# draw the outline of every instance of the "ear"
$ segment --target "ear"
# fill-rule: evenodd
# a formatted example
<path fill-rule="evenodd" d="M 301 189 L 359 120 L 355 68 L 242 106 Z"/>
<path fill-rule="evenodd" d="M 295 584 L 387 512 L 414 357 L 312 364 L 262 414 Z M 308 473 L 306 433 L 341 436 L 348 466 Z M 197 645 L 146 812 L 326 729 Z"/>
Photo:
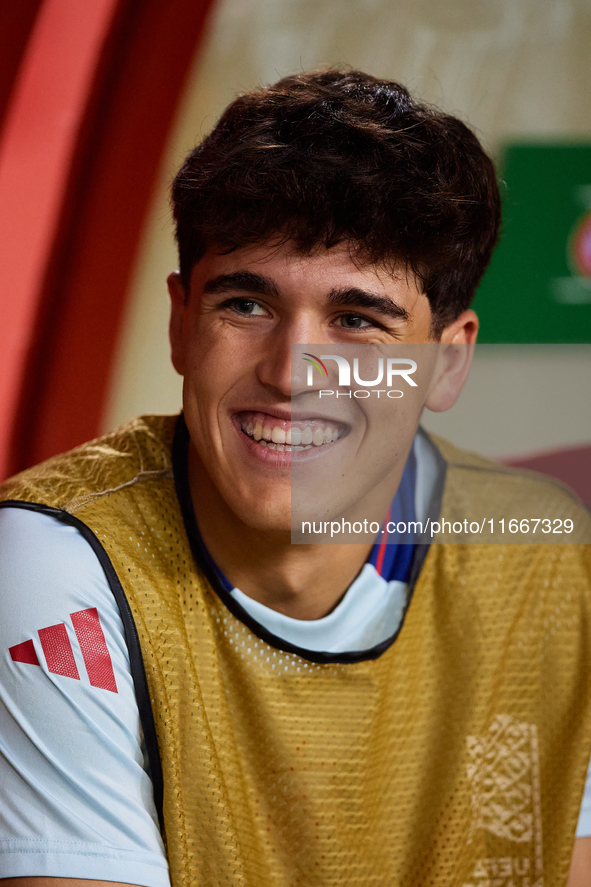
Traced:
<path fill-rule="evenodd" d="M 436 412 L 450 409 L 458 399 L 469 373 L 479 325 L 477 315 L 471 310 L 466 310 L 455 321 L 443 330 L 440 339 L 439 352 L 435 370 L 433 374 L 425 404 L 426 408 Z"/>
<path fill-rule="evenodd" d="M 171 302 L 171 310 L 169 326 L 169 337 L 171 348 L 171 358 L 174 368 L 180 375 L 184 375 L 185 370 L 184 361 L 184 340 L 183 331 L 185 314 L 187 303 L 187 293 L 182 283 L 180 273 L 176 271 L 167 276 L 167 284 Z"/>

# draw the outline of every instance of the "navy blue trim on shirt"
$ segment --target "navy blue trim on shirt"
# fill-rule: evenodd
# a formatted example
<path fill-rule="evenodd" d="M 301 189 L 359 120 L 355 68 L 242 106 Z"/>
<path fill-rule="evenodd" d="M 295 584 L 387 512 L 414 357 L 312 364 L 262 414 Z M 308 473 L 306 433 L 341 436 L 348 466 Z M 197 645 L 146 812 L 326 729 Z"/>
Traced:
<path fill-rule="evenodd" d="M 222 588 L 229 593 L 233 591 L 234 587 L 217 564 L 211 555 L 204 542 L 202 537 L 196 519 L 193 528 L 193 532 L 199 545 L 199 548 L 202 560 L 202 566 L 207 565 L 207 572 L 214 575 Z"/>
<path fill-rule="evenodd" d="M 408 582 L 415 552 L 414 534 L 406 532 L 399 533 L 395 531 L 388 534 L 386 527 L 408 527 L 408 523 L 416 520 L 415 492 L 416 488 L 417 464 L 413 446 L 411 448 L 399 486 L 391 505 L 388 516 L 372 549 L 367 560 L 387 582 L 394 581 Z M 381 551 L 385 542 L 385 551 Z"/>

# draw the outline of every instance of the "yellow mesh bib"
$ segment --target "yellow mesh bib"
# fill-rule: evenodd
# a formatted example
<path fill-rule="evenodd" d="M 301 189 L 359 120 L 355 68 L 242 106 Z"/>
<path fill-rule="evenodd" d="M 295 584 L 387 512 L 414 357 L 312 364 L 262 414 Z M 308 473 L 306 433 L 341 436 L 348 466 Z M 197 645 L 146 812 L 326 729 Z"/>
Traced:
<path fill-rule="evenodd" d="M 145 418 L 12 480 L 2 488 L 2 498 L 50 505 L 77 517 L 97 536 L 114 567 L 133 612 L 147 676 L 163 769 L 165 830 L 173 887 L 226 885 L 256 887 L 492 887 L 558 887 L 565 884 L 591 745 L 589 590 L 591 586 L 590 546 L 433 545 L 428 552 L 398 638 L 380 657 L 356 662 L 314 662 L 266 643 L 227 609 L 195 564 L 176 495 L 170 455 L 175 418 Z M 449 466 L 443 507 L 454 509 L 448 490 L 467 490 L 463 471 L 472 459 L 442 445 Z M 487 483 L 486 463 L 478 462 L 481 483 Z"/>

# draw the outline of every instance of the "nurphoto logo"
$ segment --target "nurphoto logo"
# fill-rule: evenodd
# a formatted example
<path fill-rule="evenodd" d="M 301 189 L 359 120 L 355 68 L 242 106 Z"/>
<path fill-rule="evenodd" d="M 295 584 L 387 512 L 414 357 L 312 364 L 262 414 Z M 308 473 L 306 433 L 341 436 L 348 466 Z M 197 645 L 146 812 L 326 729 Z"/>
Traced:
<path fill-rule="evenodd" d="M 414 360 L 405 358 L 386 358 L 380 357 L 377 361 L 376 378 L 368 380 L 360 378 L 359 361 L 358 357 L 353 359 L 353 379 L 355 384 L 361 387 L 352 391 L 319 390 L 319 398 L 330 396 L 340 396 L 361 398 L 370 397 L 373 392 L 379 397 L 382 393 L 391 398 L 400 398 L 404 396 L 404 391 L 393 388 L 394 383 L 402 380 L 412 387 L 417 387 L 417 383 L 410 377 L 417 369 L 417 364 Z M 308 363 L 307 372 L 307 387 L 314 386 L 314 369 L 318 370 L 321 376 L 328 378 L 329 373 L 324 361 L 332 360 L 336 362 L 338 370 L 338 387 L 351 389 L 351 366 L 349 360 L 342 356 L 333 354 L 323 354 L 319 357 L 309 353 L 304 353 L 303 359 Z M 386 388 L 378 388 L 378 386 L 385 383 Z"/>

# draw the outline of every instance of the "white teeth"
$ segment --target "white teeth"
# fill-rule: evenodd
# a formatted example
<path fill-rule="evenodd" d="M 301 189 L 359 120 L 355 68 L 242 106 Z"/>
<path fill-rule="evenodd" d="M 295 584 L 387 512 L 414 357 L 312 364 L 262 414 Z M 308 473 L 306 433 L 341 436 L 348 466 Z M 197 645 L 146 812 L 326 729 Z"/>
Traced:
<path fill-rule="evenodd" d="M 311 424 L 313 426 L 307 425 L 302 431 L 301 427 L 292 427 L 287 431 L 277 425 L 273 426 L 265 424 L 259 418 L 255 420 L 247 419 L 242 426 L 242 431 L 263 446 L 281 452 L 291 452 L 309 448 L 313 446 L 318 447 L 330 443 L 339 439 L 341 435 L 340 429 Z"/>
<path fill-rule="evenodd" d="M 325 442 L 324 435 L 324 431 L 320 428 L 316 428 L 313 433 L 312 438 L 312 443 L 316 446 L 321 446 Z"/>

